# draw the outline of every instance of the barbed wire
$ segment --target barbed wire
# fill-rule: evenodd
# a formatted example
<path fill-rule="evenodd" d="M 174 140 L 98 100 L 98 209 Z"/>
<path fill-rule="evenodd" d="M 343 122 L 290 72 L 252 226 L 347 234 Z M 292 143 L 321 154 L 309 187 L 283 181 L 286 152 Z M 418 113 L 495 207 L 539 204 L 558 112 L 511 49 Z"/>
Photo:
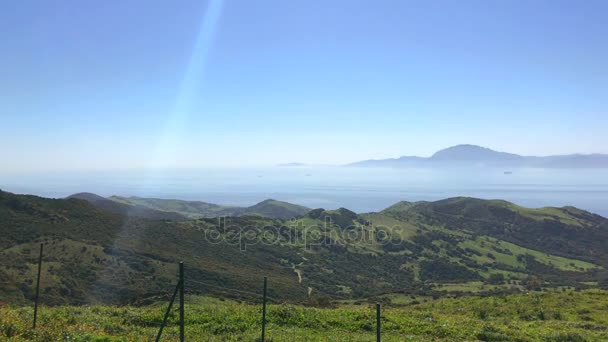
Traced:
<path fill-rule="evenodd" d="M 237 289 L 220 286 L 209 283 L 198 281 L 191 279 L 186 279 L 185 282 L 186 284 L 191 283 L 212 287 L 223 290 L 228 292 L 232 291 L 233 292 L 244 294 L 253 295 L 253 296 L 263 298 L 263 294 L 253 292 L 244 290 L 239 290 Z M 280 302 L 282 301 L 278 299 L 267 295 L 266 298 L 271 300 L 275 302 Z M 194 291 L 191 289 L 187 289 L 187 291 Z"/>

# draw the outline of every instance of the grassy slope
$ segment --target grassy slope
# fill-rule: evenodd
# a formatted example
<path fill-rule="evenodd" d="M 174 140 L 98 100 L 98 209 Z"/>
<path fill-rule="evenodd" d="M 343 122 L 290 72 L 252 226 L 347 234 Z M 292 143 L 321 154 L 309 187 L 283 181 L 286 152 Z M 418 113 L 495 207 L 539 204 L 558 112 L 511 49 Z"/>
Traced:
<path fill-rule="evenodd" d="M 416 237 L 434 232 L 459 239 L 456 247 L 477 252 L 462 256 L 480 266 L 488 266 L 494 270 L 481 272 L 486 276 L 495 273 L 505 266 L 515 269 L 505 273 L 516 278 L 526 277 L 526 260 L 520 257 L 531 256 L 538 262 L 559 271 L 581 272 L 603 268 L 596 264 L 579 260 L 546 253 L 485 235 L 480 235 L 462 230 L 447 229 L 443 226 L 419 224 L 415 212 L 408 216 L 393 215 L 389 212 L 373 213 L 362 215 L 375 226 L 392 228 L 395 236 L 416 243 Z M 448 250 L 454 246 L 438 240 L 433 240 L 434 245 L 439 249 L 433 254 L 446 256 L 450 254 Z M 534 211 L 526 208 L 526 215 L 533 216 L 535 220 L 544 219 L 547 208 Z M 390 208 L 390 210 L 408 210 L 412 209 L 412 204 L 404 205 L 399 204 Z M 461 257 L 451 255 L 450 259 L 456 263 L 463 264 Z M 563 215 L 557 208 L 552 208 L 548 211 L 553 214 L 557 211 Z"/>
<path fill-rule="evenodd" d="M 489 297 L 446 298 L 402 307 L 384 307 L 382 314 L 383 341 L 461 341 L 465 340 L 510 341 L 594 341 L 608 340 L 608 317 L 605 313 L 608 302 L 608 293 L 595 290 L 582 292 L 560 291 Z M 42 308 L 39 314 L 38 331 L 30 331 L 32 309 L 28 307 L 18 308 L 0 307 L 0 337 L 11 337 L 15 340 L 47 341 L 52 340 L 77 340 L 129 341 L 151 340 L 157 331 L 167 304 L 163 302 L 143 307 L 114 307 L 102 306 Z M 267 338 L 278 341 L 369 341 L 374 339 L 375 313 L 372 304 L 351 305 L 328 309 L 272 304 L 268 306 L 268 321 Z M 186 337 L 193 340 L 226 341 L 254 341 L 260 337 L 260 306 L 202 297 L 186 297 Z M 173 311 L 163 339 L 169 341 L 178 341 L 177 314 Z"/>
<path fill-rule="evenodd" d="M 466 240 L 459 243 L 460 247 L 473 249 L 483 254 L 471 256 L 478 263 L 498 263 L 517 268 L 525 268 L 525 263 L 517 260 L 517 256 L 531 255 L 539 262 L 562 271 L 582 271 L 597 268 L 597 262 L 605 264 L 604 260 L 597 260 L 597 252 L 605 250 L 604 241 L 595 241 L 594 250 L 579 248 L 570 252 L 569 245 L 574 245 L 568 239 L 587 239 L 584 235 L 597 234 L 604 237 L 608 236 L 608 226 L 605 219 L 573 207 L 556 208 L 550 207 L 538 209 L 525 208 L 502 200 L 483 200 L 460 197 L 434 202 L 400 202 L 379 213 L 369 214 L 365 217 L 374 223 L 405 228 L 406 235 L 410 240 L 417 235 L 422 235 L 424 230 L 436 231 L 455 236 L 465 236 Z M 596 254 L 595 263 L 583 262 L 577 258 L 592 260 L 583 253 Z M 487 253 L 493 254 L 496 258 L 488 258 Z M 400 227 L 399 222 L 405 223 Z"/>

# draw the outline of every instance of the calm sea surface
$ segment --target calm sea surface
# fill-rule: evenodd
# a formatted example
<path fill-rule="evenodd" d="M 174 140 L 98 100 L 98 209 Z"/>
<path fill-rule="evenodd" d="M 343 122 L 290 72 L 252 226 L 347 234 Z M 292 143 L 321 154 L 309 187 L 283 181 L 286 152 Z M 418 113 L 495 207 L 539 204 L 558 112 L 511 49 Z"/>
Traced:
<path fill-rule="evenodd" d="M 533 207 L 573 205 L 608 217 L 608 169 L 516 169 L 507 174 L 501 169 L 477 168 L 443 170 L 431 169 L 387 169 L 332 167 L 276 167 L 255 169 L 214 169 L 196 170 L 96 172 L 25 174 L 0 174 L 0 189 L 12 192 L 33 194 L 49 197 L 63 197 L 78 192 L 92 192 L 103 196 L 118 195 L 126 196 L 130 195 L 204 201 L 212 203 L 247 206 L 268 198 L 287 201 L 315 208 L 321 207 L 329 209 L 343 207 L 359 212 L 378 211 L 399 201 L 435 200 L 456 196 L 468 196 L 489 199 L 504 199 L 521 205 Z"/>

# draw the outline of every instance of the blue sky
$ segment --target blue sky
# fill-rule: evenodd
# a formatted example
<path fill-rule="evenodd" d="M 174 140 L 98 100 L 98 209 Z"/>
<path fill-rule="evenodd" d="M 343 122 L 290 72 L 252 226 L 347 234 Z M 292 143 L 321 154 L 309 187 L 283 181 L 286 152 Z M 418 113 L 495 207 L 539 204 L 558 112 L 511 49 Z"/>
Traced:
<path fill-rule="evenodd" d="M 1 170 L 98 169 L 161 167 L 201 167 L 269 165 L 292 161 L 331 164 L 404 155 L 429 155 L 441 148 L 460 143 L 471 143 L 511 152 L 532 155 L 581 152 L 608 153 L 608 1 L 521 0 L 471 1 L 366 1 L 348 0 L 164 1 L 141 0 L 115 1 L 41 1 L 19 0 L 0 3 L 0 144 L 2 151 Z"/>

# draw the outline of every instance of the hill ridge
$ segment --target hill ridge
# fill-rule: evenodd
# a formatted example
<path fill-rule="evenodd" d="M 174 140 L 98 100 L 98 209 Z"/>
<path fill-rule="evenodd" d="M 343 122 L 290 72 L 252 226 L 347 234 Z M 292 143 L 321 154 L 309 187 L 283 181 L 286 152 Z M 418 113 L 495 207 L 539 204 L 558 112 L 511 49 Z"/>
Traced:
<path fill-rule="evenodd" d="M 303 215 L 311 209 L 295 204 L 270 198 L 266 199 L 247 207 L 220 205 L 202 201 L 159 198 L 152 198 L 133 196 L 125 197 L 113 195 L 108 199 L 123 203 L 147 207 L 152 209 L 178 213 L 189 218 L 206 218 L 224 216 L 231 216 L 254 215 L 282 219 L 299 217 Z"/>

